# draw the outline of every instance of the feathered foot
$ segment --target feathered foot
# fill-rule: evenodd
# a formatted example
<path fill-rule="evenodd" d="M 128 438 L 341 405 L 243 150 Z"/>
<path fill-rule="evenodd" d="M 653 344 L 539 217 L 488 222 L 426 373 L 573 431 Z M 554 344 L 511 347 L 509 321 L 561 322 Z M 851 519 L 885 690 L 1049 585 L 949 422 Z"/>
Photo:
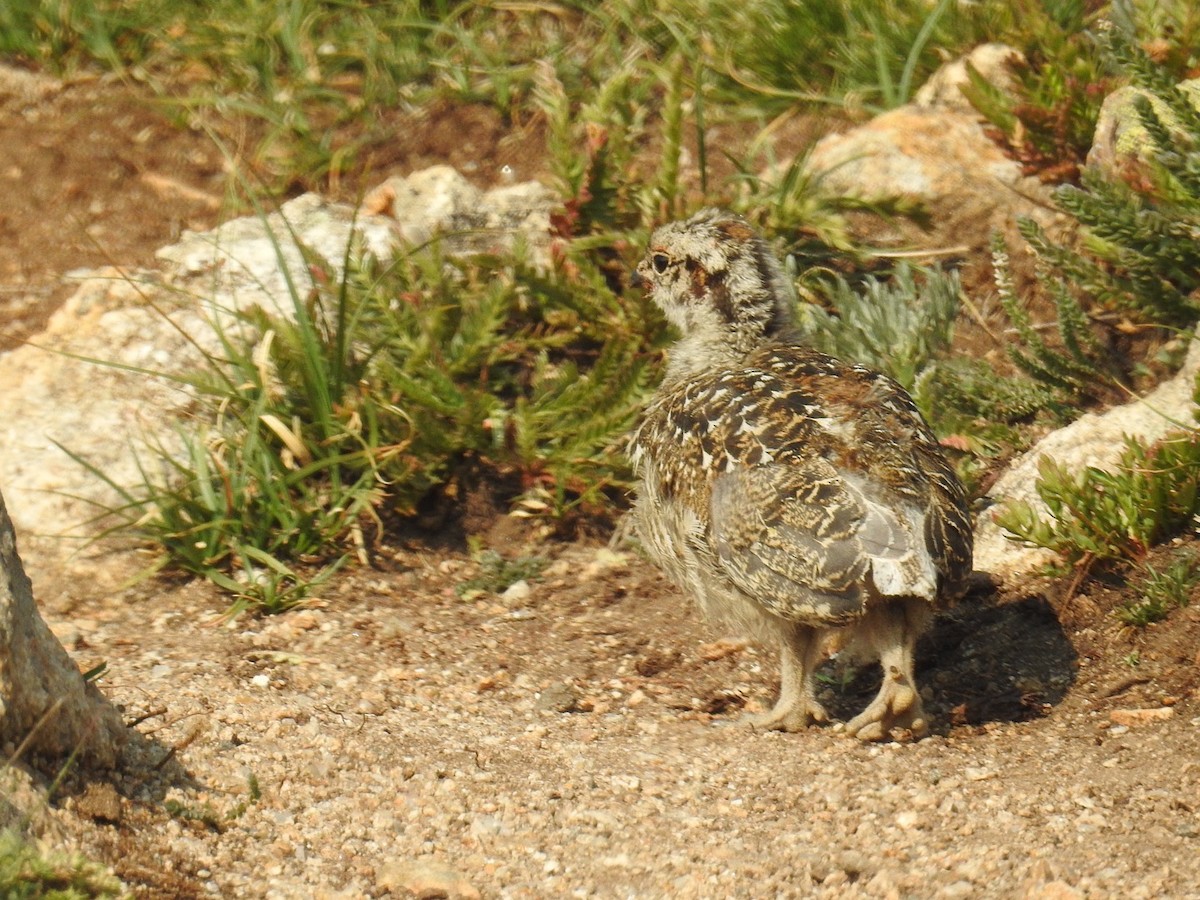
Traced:
<path fill-rule="evenodd" d="M 829 716 L 821 704 L 816 700 L 813 685 L 813 674 L 822 657 L 821 631 L 808 626 L 789 624 L 781 639 L 781 686 L 779 699 L 769 713 L 749 717 L 749 724 L 757 730 L 778 730 L 795 733 L 814 724 L 828 723 Z"/>
<path fill-rule="evenodd" d="M 872 612 L 870 621 L 864 622 L 863 635 L 878 651 L 884 679 L 879 692 L 866 709 L 845 725 L 845 733 L 865 741 L 878 741 L 890 738 L 919 739 L 929 733 L 929 726 L 913 675 L 913 648 L 929 617 L 928 605 L 922 601 L 894 602 Z"/>

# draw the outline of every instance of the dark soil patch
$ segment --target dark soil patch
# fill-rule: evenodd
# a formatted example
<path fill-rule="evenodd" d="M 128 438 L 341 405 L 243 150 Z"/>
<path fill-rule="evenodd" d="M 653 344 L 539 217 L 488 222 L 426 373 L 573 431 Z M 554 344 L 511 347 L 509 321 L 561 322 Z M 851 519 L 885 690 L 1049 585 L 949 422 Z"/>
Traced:
<path fill-rule="evenodd" d="M 207 229 L 216 223 L 223 196 L 222 158 L 208 136 L 176 126 L 146 92 L 101 80 L 75 83 L 34 102 L 0 94 L 0 157 L 3 161 L 4 204 L 0 207 L 0 350 L 11 348 L 38 330 L 73 288 L 62 276 L 72 270 L 114 264 L 134 267 L 152 264 L 156 249 L 176 238 L 183 228 Z"/>

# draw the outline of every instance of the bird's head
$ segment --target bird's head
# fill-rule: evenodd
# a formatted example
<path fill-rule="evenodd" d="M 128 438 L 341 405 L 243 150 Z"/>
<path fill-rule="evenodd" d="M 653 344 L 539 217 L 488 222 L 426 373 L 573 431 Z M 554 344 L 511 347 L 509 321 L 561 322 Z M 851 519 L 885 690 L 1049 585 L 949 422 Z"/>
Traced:
<path fill-rule="evenodd" d="M 712 208 L 699 211 L 689 219 L 664 225 L 653 232 L 645 258 L 637 265 L 634 283 L 640 283 L 667 318 L 683 332 L 684 339 L 707 344 L 724 344 L 732 351 L 745 353 L 787 329 L 791 324 L 790 287 L 782 268 L 768 244 L 745 219 L 728 211 Z"/>

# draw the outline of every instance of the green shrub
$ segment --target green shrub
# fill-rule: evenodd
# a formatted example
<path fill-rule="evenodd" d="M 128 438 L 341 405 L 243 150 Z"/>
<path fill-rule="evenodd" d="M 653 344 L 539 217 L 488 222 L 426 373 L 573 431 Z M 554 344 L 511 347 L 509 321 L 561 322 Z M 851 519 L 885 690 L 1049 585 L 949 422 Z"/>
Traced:
<path fill-rule="evenodd" d="M 1086 401 L 1110 399 L 1118 394 L 1122 373 L 1112 365 L 1110 354 L 1093 331 L 1093 323 L 1062 276 L 1048 262 L 1038 268 L 1039 282 L 1051 295 L 1057 315 L 1056 328 L 1059 345 L 1054 347 L 1034 326 L 1014 286 L 1007 252 L 1001 235 L 995 234 L 992 243 L 992 257 L 998 298 L 1019 339 L 1006 345 L 1008 355 L 1018 369 L 1049 391 L 1053 403 L 1063 407 L 1071 407 Z"/>
<path fill-rule="evenodd" d="M 1025 502 L 1010 502 L 996 517 L 997 523 L 1019 542 L 1055 551 L 1068 564 L 1086 569 L 1098 561 L 1140 561 L 1151 547 L 1189 527 L 1200 508 L 1200 434 L 1189 430 L 1150 447 L 1130 439 L 1118 462 L 1109 470 L 1090 466 L 1074 474 L 1046 456 L 1040 461 L 1037 492 L 1049 511 L 1050 520 L 1043 519 Z"/>
<path fill-rule="evenodd" d="M 221 341 L 221 353 L 208 355 L 204 370 L 187 379 L 202 403 L 192 419 L 179 424 L 176 441 L 160 440 L 140 452 L 142 483 L 134 489 L 119 485 L 85 460 L 75 457 L 121 494 L 121 503 L 106 513 L 163 549 L 163 564 L 206 577 L 233 596 L 232 613 L 249 606 L 270 613 L 304 601 L 353 554 L 365 559 L 384 512 L 412 513 L 429 493 L 471 471 L 514 486 L 509 499 L 532 493 L 544 514 L 554 516 L 580 504 L 594 508 L 630 484 L 622 443 L 658 373 L 663 327 L 644 297 L 616 295 L 588 252 L 565 245 L 556 265 L 546 270 L 528 263 L 520 246 L 506 257 L 484 254 L 451 258 L 437 242 L 384 264 L 349 246 L 340 274 L 308 253 L 310 284 L 291 284 L 291 308 L 286 316 L 257 309 L 239 315 L 215 309 L 209 318 Z"/>
<path fill-rule="evenodd" d="M 902 262 L 889 282 L 869 276 L 857 291 L 844 277 L 838 277 L 828 284 L 829 301 L 835 314 L 830 314 L 818 306 L 806 304 L 800 306 L 800 327 L 807 340 L 819 349 L 848 361 L 864 364 L 891 376 L 910 392 L 914 390 L 918 379 L 934 361 L 948 351 L 958 310 L 961 288 L 957 272 L 925 271 L 919 281 L 916 269 Z"/>

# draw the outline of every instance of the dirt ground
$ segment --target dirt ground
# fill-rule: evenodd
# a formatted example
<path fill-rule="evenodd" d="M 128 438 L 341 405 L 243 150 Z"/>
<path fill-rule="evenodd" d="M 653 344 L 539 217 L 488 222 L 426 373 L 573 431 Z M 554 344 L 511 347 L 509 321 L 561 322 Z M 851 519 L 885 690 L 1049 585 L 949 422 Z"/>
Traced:
<path fill-rule="evenodd" d="M 1068 598 L 1061 583 L 1040 580 L 977 592 L 939 620 L 921 647 L 919 674 L 936 733 L 918 744 L 861 745 L 826 728 L 795 735 L 756 733 L 738 724 L 740 714 L 769 707 L 776 677 L 774 655 L 697 618 L 661 576 L 630 552 L 614 553 L 594 539 L 565 543 L 512 527 L 496 550 L 547 559 L 542 577 L 506 592 L 463 599 L 456 588 L 476 572 L 460 533 L 392 543 L 380 551 L 376 568 L 350 571 L 330 586 L 321 606 L 270 619 L 221 620 L 221 599 L 202 585 L 155 581 L 121 589 L 119 569 L 84 582 L 58 574 L 39 540 L 18 537 L 47 619 L 84 670 L 106 660 L 111 671 L 102 686 L 141 735 L 131 768 L 115 775 L 71 774 L 49 813 L 64 841 L 107 863 L 140 897 L 676 897 L 847 896 L 914 897 L 1200 897 L 1200 599 L 1146 630 L 1123 628 L 1110 612 L 1136 590 L 1117 579 L 1090 581 Z M 92 81 L 27 99 L 0 96 L 0 352 L 31 336 L 70 290 L 69 271 L 109 263 L 143 265 L 182 228 L 210 228 L 224 209 L 224 164 L 206 135 L 176 125 L 164 109 L 128 87 Z M 439 110 L 436 128 L 408 129 L 371 181 L 443 160 L 488 177 L 505 158 L 529 167 L 529 135 L 512 137 L 479 110 L 467 111 L 472 142 L 452 141 L 451 110 Z M 822 674 L 827 704 L 843 718 L 870 699 L 877 673 L 831 662 Z"/>

